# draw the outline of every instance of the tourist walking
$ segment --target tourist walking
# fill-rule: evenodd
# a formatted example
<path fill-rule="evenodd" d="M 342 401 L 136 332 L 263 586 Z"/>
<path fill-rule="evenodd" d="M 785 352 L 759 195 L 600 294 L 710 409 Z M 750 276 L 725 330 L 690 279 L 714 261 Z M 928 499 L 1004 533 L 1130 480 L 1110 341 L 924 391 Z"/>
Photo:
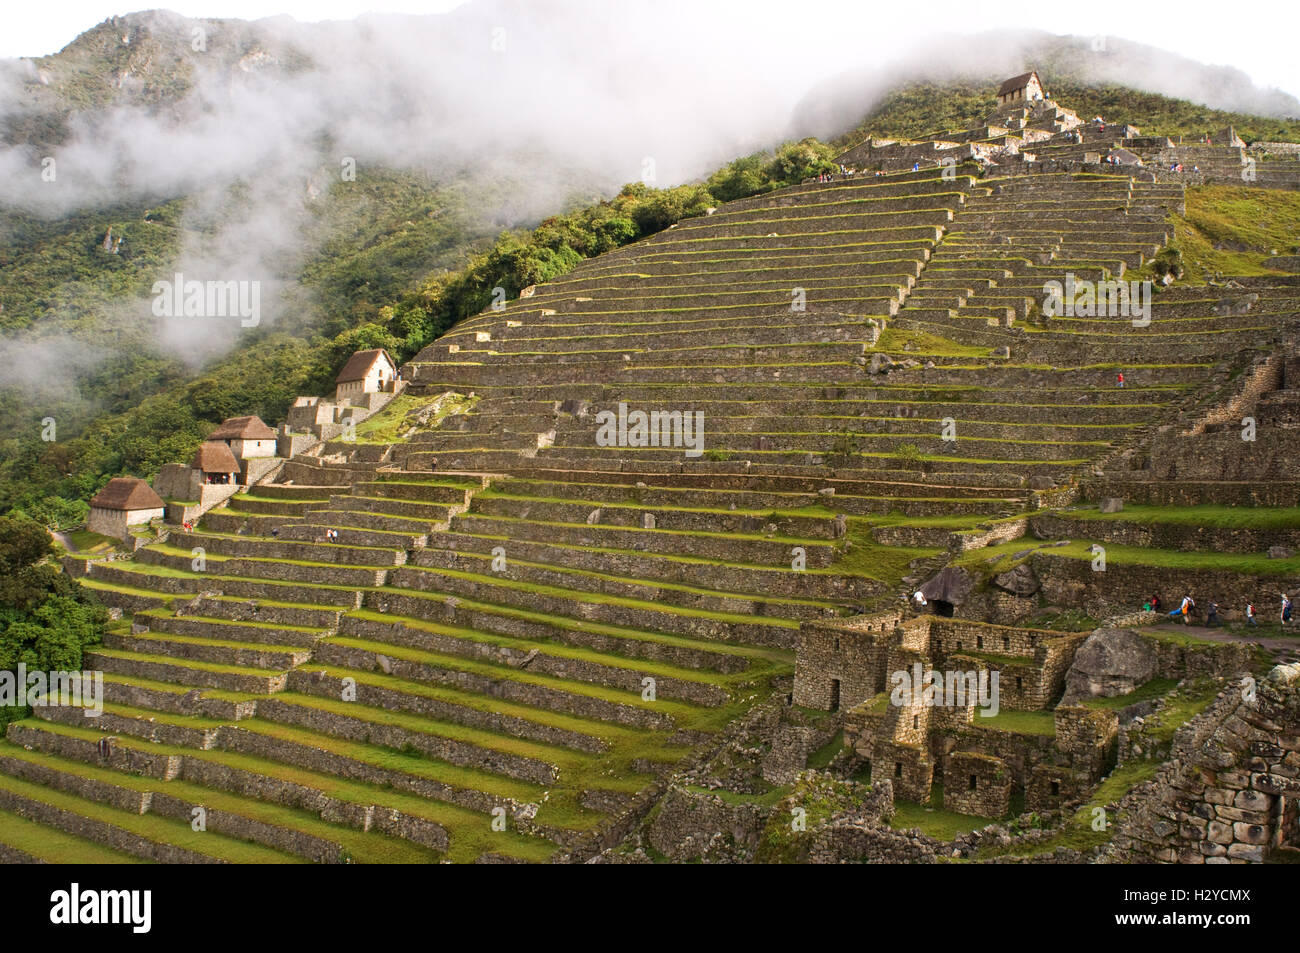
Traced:
<path fill-rule="evenodd" d="M 1212 602 L 1209 608 L 1205 622 L 1206 626 L 1213 626 L 1218 624 L 1218 603 Z"/>
<path fill-rule="evenodd" d="M 1253 603 L 1248 603 L 1246 607 L 1246 618 L 1248 626 L 1258 626 L 1255 610 Z"/>
<path fill-rule="evenodd" d="M 1281 606 L 1281 624 L 1285 626 L 1290 624 L 1292 612 L 1292 603 L 1287 594 L 1283 594 Z"/>

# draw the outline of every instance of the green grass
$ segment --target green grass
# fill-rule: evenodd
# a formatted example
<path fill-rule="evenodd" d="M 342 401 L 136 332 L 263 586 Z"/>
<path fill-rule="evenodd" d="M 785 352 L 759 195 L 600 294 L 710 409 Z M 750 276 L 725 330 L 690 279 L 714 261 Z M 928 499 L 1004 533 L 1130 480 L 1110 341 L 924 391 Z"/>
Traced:
<path fill-rule="evenodd" d="M 933 784 L 930 799 L 925 805 L 896 799 L 893 816 L 889 820 L 889 826 L 896 830 L 918 829 L 923 833 L 938 840 L 949 841 L 962 834 L 982 828 L 992 823 L 995 819 L 962 814 L 943 809 L 943 785 Z"/>
<path fill-rule="evenodd" d="M 35 822 L 6 811 L 0 811 L 0 843 L 23 851 L 39 860 L 52 864 L 139 864 L 147 862 L 128 854 Z"/>
<path fill-rule="evenodd" d="M 973 726 L 991 728 L 1010 732 L 1054 737 L 1055 733 L 1054 713 L 1050 711 L 1020 711 L 1001 708 L 996 716 L 984 717 L 978 708 L 972 722 Z"/>
<path fill-rule="evenodd" d="M 1172 690 L 1177 683 L 1174 679 L 1161 678 L 1148 681 L 1131 692 L 1119 696 L 1091 698 L 1080 703 L 1085 707 L 1095 709 L 1110 709 L 1117 710 L 1138 703 L 1162 697 Z"/>
<path fill-rule="evenodd" d="M 1059 515 L 1072 519 L 1105 522 L 1112 521 L 1143 525 L 1170 524 L 1235 529 L 1249 529 L 1266 530 L 1276 529 L 1300 531 L 1300 507 L 1276 507 L 1230 506 L 1207 504 L 1191 506 L 1161 506 L 1142 504 L 1127 504 L 1117 513 L 1105 514 L 1094 507 L 1060 510 Z"/>
<path fill-rule="evenodd" d="M 1294 254 L 1300 247 L 1300 193 L 1273 189 L 1266 190 L 1248 186 L 1211 185 L 1188 189 L 1186 195 L 1186 219 L 1174 219 L 1174 238 L 1171 245 L 1180 252 L 1185 272 L 1184 281 L 1198 284 L 1222 275 L 1278 275 L 1277 271 L 1264 267 L 1271 254 Z"/>

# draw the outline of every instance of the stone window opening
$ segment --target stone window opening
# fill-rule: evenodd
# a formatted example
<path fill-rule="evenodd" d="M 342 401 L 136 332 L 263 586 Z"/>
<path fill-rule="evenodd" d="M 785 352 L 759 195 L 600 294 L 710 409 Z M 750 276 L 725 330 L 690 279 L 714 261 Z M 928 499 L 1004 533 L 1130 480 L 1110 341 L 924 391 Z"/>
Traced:
<path fill-rule="evenodd" d="M 894 767 L 895 768 L 894 775 L 895 779 L 901 779 L 903 772 L 903 767 L 901 762 L 895 762 Z"/>
<path fill-rule="evenodd" d="M 1002 640 L 1003 648 L 1005 650 L 1009 650 L 1010 647 L 1009 642 L 1009 637 L 1004 636 Z"/>
<path fill-rule="evenodd" d="M 977 775 L 970 775 L 969 780 L 969 789 L 973 791 L 977 790 Z"/>
<path fill-rule="evenodd" d="M 841 643 L 839 637 L 834 637 L 834 651 L 839 652 L 841 648 Z"/>
<path fill-rule="evenodd" d="M 830 712 L 838 711 L 840 706 L 840 690 L 841 684 L 839 679 L 831 679 L 830 684 Z"/>
<path fill-rule="evenodd" d="M 1060 796 L 1060 782 L 1055 780 L 1050 782 L 1050 790 L 1051 796 L 1056 797 Z"/>
<path fill-rule="evenodd" d="M 1023 688 L 1022 677 L 1018 676 L 1015 679 L 1015 684 L 1017 691 L 1021 691 Z"/>
<path fill-rule="evenodd" d="M 983 640 L 982 636 L 977 638 L 977 650 L 983 650 Z"/>
<path fill-rule="evenodd" d="M 913 729 L 919 729 L 919 715 L 913 714 Z"/>

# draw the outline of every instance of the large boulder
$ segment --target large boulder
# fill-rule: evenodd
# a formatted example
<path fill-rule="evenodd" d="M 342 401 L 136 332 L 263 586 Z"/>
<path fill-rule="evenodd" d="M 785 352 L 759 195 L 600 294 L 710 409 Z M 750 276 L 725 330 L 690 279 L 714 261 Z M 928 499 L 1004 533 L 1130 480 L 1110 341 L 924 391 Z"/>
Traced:
<path fill-rule="evenodd" d="M 1122 628 L 1102 628 L 1094 631 L 1081 645 L 1066 675 L 1062 705 L 1073 705 L 1092 698 L 1123 695 L 1133 691 L 1156 676 L 1158 667 L 1157 649 L 1152 642 L 1134 630 Z"/>
<path fill-rule="evenodd" d="M 1028 597 L 1039 591 L 1041 584 L 1031 568 L 1027 563 L 1022 563 L 1011 570 L 997 575 L 993 581 L 996 586 L 1017 596 Z"/>
<path fill-rule="evenodd" d="M 929 603 L 938 600 L 947 602 L 954 606 L 961 605 L 965 600 L 973 587 L 973 579 L 965 569 L 958 567 L 946 567 L 920 587 L 920 591 Z"/>

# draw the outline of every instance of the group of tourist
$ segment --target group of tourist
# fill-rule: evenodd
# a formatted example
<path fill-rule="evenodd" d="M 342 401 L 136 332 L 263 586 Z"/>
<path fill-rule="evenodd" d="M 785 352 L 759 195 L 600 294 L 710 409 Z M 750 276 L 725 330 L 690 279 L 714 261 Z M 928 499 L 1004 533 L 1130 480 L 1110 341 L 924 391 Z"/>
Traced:
<path fill-rule="evenodd" d="M 329 542 L 337 542 L 339 539 L 339 534 L 336 529 L 328 528 L 326 530 L 326 540 Z"/>
<path fill-rule="evenodd" d="M 1185 594 L 1177 607 L 1167 613 L 1170 618 L 1181 618 L 1184 624 L 1190 624 L 1191 615 L 1196 605 L 1190 594 Z M 1287 593 L 1281 594 L 1280 622 L 1284 626 L 1290 625 L 1292 617 L 1292 603 Z M 1211 601 L 1203 624 L 1207 626 L 1219 625 L 1220 621 L 1218 614 L 1220 607 L 1218 603 Z M 1247 601 L 1245 608 L 1245 618 L 1247 626 L 1257 626 L 1256 609 L 1252 602 Z M 1158 594 L 1153 594 L 1143 605 L 1143 610 L 1161 612 L 1162 603 Z"/>

